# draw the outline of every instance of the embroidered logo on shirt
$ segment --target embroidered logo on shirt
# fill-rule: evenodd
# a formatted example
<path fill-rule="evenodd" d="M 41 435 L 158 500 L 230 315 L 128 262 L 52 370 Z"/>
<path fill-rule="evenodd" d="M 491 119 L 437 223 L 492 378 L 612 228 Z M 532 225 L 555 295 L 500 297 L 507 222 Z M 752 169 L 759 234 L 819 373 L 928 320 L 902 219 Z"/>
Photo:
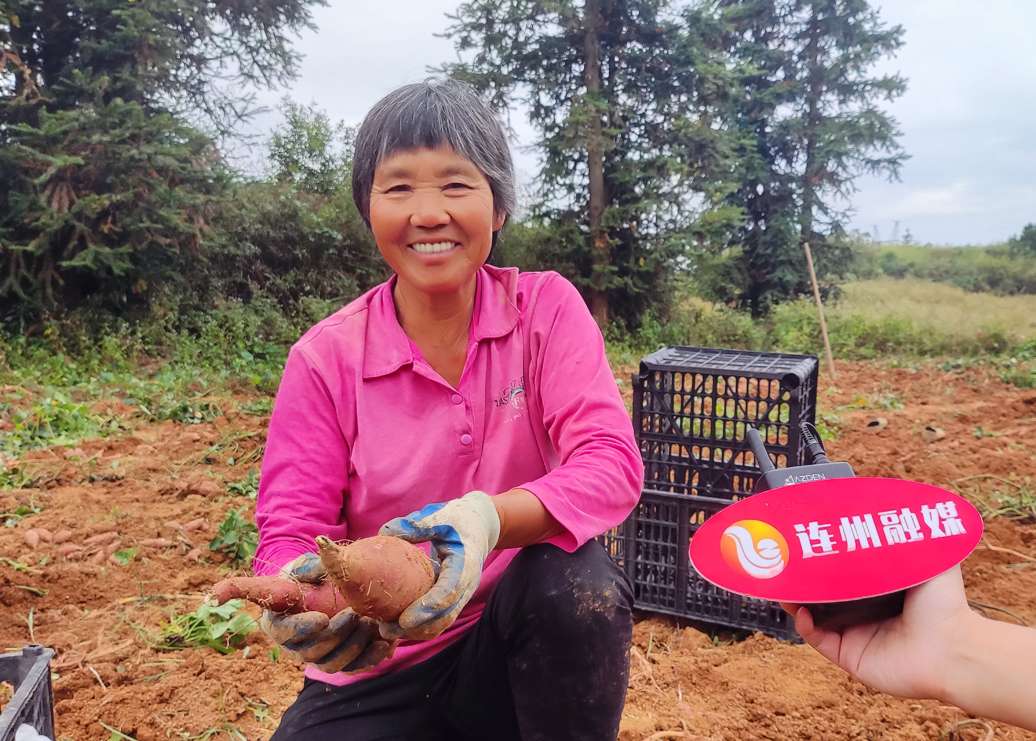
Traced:
<path fill-rule="evenodd" d="M 519 413 L 509 417 L 508 422 L 521 416 L 521 412 L 524 412 L 526 408 L 526 401 L 524 385 L 524 377 L 512 380 L 507 388 L 503 389 L 499 396 L 493 400 L 495 407 L 500 408 L 509 407 Z"/>

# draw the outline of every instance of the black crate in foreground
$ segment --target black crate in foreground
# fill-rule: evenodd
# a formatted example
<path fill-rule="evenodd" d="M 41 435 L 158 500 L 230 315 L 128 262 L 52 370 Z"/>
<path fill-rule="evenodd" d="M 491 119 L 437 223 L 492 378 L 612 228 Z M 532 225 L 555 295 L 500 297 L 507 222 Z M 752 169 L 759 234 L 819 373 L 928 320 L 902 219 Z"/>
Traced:
<path fill-rule="evenodd" d="M 51 739 L 55 738 L 54 725 L 54 703 L 50 672 L 50 661 L 56 653 L 52 650 L 39 645 L 28 645 L 19 652 L 0 655 L 0 681 L 10 682 L 15 687 L 15 693 L 11 701 L 0 713 L 0 741 L 14 741 L 18 727 L 24 724 L 32 726 L 41 734 Z"/>
<path fill-rule="evenodd" d="M 749 425 L 758 429 L 777 467 L 799 466 L 804 460 L 805 448 L 798 428 L 802 422 L 815 422 L 818 364 L 817 357 L 678 346 L 664 349 L 645 357 L 633 382 L 633 424 L 645 465 L 645 482 L 640 503 L 623 524 L 600 538 L 613 558 L 624 568 L 634 588 L 634 604 L 638 608 L 746 630 L 759 631 L 781 639 L 800 640 L 791 619 L 776 604 L 727 592 L 704 581 L 690 565 L 688 552 L 691 537 L 709 516 L 750 493 L 760 472 L 745 436 Z"/>
<path fill-rule="evenodd" d="M 729 504 L 718 500 L 645 490 L 638 505 L 627 520 L 618 527 L 599 538 L 611 556 L 626 572 L 633 586 L 635 607 L 649 611 L 684 617 L 738 629 L 758 631 L 782 640 L 802 641 L 794 628 L 794 621 L 777 604 L 727 592 L 702 579 L 689 563 L 689 542 L 694 533 L 707 518 Z"/>
<path fill-rule="evenodd" d="M 818 364 L 816 356 L 796 355 L 674 346 L 642 358 L 639 375 L 633 377 L 633 424 L 645 465 L 645 487 L 653 490 L 711 497 L 734 501 L 752 492 L 759 470 L 745 438 L 747 426 L 755 426 L 779 468 L 802 464 L 805 450 L 798 427 L 803 422 L 815 423 Z"/>

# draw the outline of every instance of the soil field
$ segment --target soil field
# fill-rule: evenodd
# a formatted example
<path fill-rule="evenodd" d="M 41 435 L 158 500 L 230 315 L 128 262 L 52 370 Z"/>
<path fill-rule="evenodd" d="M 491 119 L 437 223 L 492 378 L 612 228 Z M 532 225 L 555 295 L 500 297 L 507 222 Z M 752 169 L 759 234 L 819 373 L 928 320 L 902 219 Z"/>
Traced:
<path fill-rule="evenodd" d="M 241 649 L 225 656 L 213 649 L 165 650 L 154 647 L 165 622 L 199 607 L 206 588 L 230 572 L 222 555 L 209 552 L 208 544 L 227 512 L 244 507 L 247 520 L 255 504 L 247 496 L 230 494 L 226 486 L 244 478 L 261 456 L 267 418 L 237 412 L 241 398 L 223 401 L 224 415 L 210 423 L 149 425 L 133 419 L 131 407 L 106 410 L 124 415 L 130 436 L 83 441 L 77 449 L 58 448 L 27 454 L 19 464 L 43 476 L 31 489 L 0 491 L 0 513 L 31 506 L 40 510 L 0 530 L 0 648 L 11 650 L 36 641 L 57 650 L 53 668 L 59 739 L 118 741 L 122 739 L 267 739 L 303 683 L 299 666 L 271 657 L 272 645 L 257 630 L 246 637 Z M 668 739 L 901 739 L 934 740 L 966 714 L 937 702 L 901 700 L 873 692 L 848 677 L 805 646 L 782 643 L 758 634 L 736 642 L 701 625 L 643 615 L 636 626 L 629 696 L 622 723 L 621 741 Z M 988 370 L 895 369 L 860 363 L 841 365 L 837 379 L 821 377 L 820 408 L 836 438 L 826 444 L 832 459 L 850 461 L 858 475 L 904 477 L 960 490 L 995 508 L 1010 510 L 1036 487 L 1036 392 L 1004 385 Z M 993 618 L 1036 625 L 1036 523 L 999 517 L 988 520 L 985 544 L 964 563 L 969 597 Z M 59 557 L 57 543 L 26 544 L 25 533 L 34 528 L 73 533 L 69 541 L 83 547 L 69 557 Z M 88 537 L 115 532 L 120 556 L 106 557 L 108 545 L 86 545 Z M 1036 735 L 993 723 L 995 739 L 1036 740 Z M 920 434 L 927 424 L 944 428 L 946 438 L 927 444 Z M 875 433 L 865 425 L 876 416 L 888 418 L 888 427 Z M 986 732 L 969 728 L 956 738 L 983 739 Z"/>

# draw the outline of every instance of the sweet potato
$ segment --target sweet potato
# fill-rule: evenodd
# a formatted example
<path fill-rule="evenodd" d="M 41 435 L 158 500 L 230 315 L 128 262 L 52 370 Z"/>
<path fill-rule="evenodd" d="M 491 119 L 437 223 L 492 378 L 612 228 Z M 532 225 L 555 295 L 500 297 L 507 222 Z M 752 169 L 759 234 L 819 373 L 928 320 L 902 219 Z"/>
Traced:
<path fill-rule="evenodd" d="M 226 579 L 214 585 L 210 592 L 211 599 L 217 604 L 222 604 L 231 599 L 246 599 L 274 612 L 294 614 L 309 611 L 317 611 L 332 617 L 348 606 L 330 581 L 317 585 L 301 583 L 289 579 L 273 576 L 266 577 L 238 577 Z"/>
<path fill-rule="evenodd" d="M 105 545 L 119 538 L 119 534 L 114 531 L 109 531 L 91 537 L 86 539 L 83 543 L 87 546 L 98 545 Z"/>
<path fill-rule="evenodd" d="M 68 530 L 62 530 L 54 534 L 54 544 L 60 544 L 65 543 L 71 539 L 73 535 L 72 531 Z"/>
<path fill-rule="evenodd" d="M 39 533 L 36 529 L 29 529 L 24 535 L 24 540 L 27 545 L 33 549 L 36 549 L 41 540 Z"/>
<path fill-rule="evenodd" d="M 80 546 L 70 542 L 66 542 L 59 545 L 58 552 L 61 557 L 69 558 L 73 554 L 81 550 Z"/>
<path fill-rule="evenodd" d="M 48 530 L 44 528 L 35 528 L 41 542 L 49 543 L 53 543 L 53 534 Z"/>
<path fill-rule="evenodd" d="M 339 591 L 358 614 L 378 620 L 395 620 L 410 605 L 434 585 L 434 573 L 431 562 L 422 550 L 404 540 L 391 536 L 376 536 L 359 540 L 345 546 L 339 546 L 326 537 L 318 536 L 317 542 L 324 567 Z"/>
<path fill-rule="evenodd" d="M 183 528 L 184 532 L 205 531 L 209 530 L 209 524 L 206 518 L 198 518 L 187 523 Z"/>
<path fill-rule="evenodd" d="M 151 548 L 156 548 L 163 549 L 168 547 L 173 544 L 168 539 L 162 538 L 154 538 L 152 539 L 144 539 L 139 541 L 140 545 Z"/>

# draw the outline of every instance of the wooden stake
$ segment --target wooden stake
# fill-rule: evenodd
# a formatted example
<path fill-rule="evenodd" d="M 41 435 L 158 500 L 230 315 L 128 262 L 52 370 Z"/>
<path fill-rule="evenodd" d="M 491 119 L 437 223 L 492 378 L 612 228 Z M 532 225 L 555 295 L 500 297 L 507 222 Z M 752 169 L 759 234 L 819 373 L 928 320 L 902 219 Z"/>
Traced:
<path fill-rule="evenodd" d="M 831 376 L 836 376 L 835 368 L 825 319 L 817 280 L 812 259 L 810 248 L 808 242 L 804 242 L 804 249 L 811 278 L 815 301 L 817 306 L 824 345 Z"/>

